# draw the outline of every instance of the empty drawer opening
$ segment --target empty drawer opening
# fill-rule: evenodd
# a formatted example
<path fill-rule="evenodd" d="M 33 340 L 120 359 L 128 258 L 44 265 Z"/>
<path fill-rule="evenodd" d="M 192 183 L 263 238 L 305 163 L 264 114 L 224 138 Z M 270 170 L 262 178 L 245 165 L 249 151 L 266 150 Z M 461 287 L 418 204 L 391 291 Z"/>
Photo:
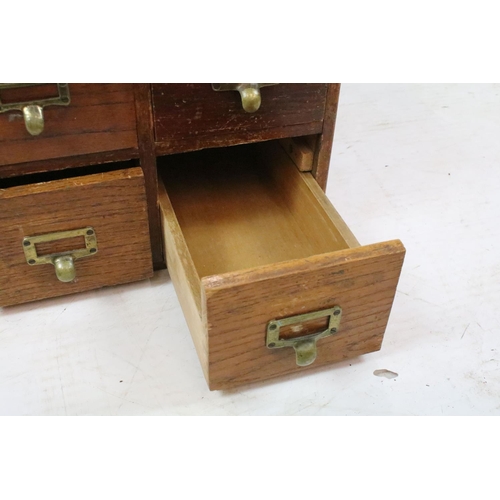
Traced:
<path fill-rule="evenodd" d="M 357 246 L 357 242 L 326 198 L 310 173 L 300 173 L 278 142 L 273 141 L 268 143 L 207 150 L 165 157 L 159 160 L 160 176 L 200 279 L 204 277 L 307 257 Z"/>
<path fill-rule="evenodd" d="M 0 178 L 0 190 L 18 186 L 24 186 L 79 177 L 96 174 L 122 170 L 138 166 L 137 160 L 128 160 L 130 161 L 112 162 L 95 165 L 89 165 L 73 168 L 64 168 L 59 170 L 55 170 L 5 178 Z"/>

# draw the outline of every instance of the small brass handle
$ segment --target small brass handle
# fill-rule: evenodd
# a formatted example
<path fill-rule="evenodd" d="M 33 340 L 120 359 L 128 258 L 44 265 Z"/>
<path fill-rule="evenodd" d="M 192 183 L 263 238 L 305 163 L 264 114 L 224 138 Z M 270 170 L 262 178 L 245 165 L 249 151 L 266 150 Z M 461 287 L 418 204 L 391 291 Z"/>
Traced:
<path fill-rule="evenodd" d="M 342 310 L 339 306 L 334 306 L 333 308 L 271 321 L 267 324 L 267 331 L 266 344 L 269 349 L 273 349 L 287 347 L 293 347 L 295 352 L 297 365 L 303 367 L 311 365 L 317 359 L 317 341 L 323 338 L 337 333 L 340 325 Z M 323 317 L 328 319 L 328 326 L 326 330 L 319 332 L 293 338 L 285 339 L 280 339 L 280 329 L 285 326 L 296 325 Z"/>
<path fill-rule="evenodd" d="M 239 90 L 242 102 L 242 106 L 245 111 L 249 113 L 254 113 L 260 108 L 261 104 L 261 95 L 259 87 L 250 87 L 252 86 L 240 89 Z"/>
<path fill-rule="evenodd" d="M 251 113 L 258 111 L 262 103 L 260 88 L 278 84 L 260 83 L 239 83 L 235 84 L 212 84 L 213 91 L 238 91 L 240 94 L 243 108 L 246 112 Z"/>
<path fill-rule="evenodd" d="M 296 362 L 298 366 L 307 366 L 311 364 L 315 361 L 317 356 L 317 352 L 316 339 L 307 339 L 300 342 L 296 342 L 293 346 L 296 354 Z"/>
<path fill-rule="evenodd" d="M 43 108 L 38 105 L 29 105 L 22 108 L 26 128 L 29 133 L 34 136 L 39 135 L 43 131 L 44 127 L 44 123 Z"/>
<path fill-rule="evenodd" d="M 37 136 L 43 132 L 45 123 L 44 118 L 43 108 L 52 105 L 58 105 L 67 106 L 70 102 L 70 97 L 68 84 L 57 84 L 58 96 L 26 102 L 2 103 L 0 100 L 0 113 L 12 111 L 21 111 L 23 114 L 25 125 L 28 132 L 33 136 Z M 5 84 L 0 84 L 0 90 L 5 89 L 28 87 L 32 87 L 40 84 Z"/>
<path fill-rule="evenodd" d="M 75 260 L 93 255 L 98 252 L 96 233 L 93 227 L 87 226 L 87 227 L 75 230 L 58 232 L 24 238 L 22 243 L 25 256 L 27 262 L 30 266 L 44 264 L 53 264 L 56 276 L 59 281 L 67 283 L 73 281 L 76 277 Z M 85 242 L 85 248 L 81 248 L 65 252 L 39 256 L 36 248 L 36 244 L 45 243 L 79 236 L 83 237 Z"/>
<path fill-rule="evenodd" d="M 76 276 L 76 272 L 73 257 L 70 255 L 64 255 L 53 258 L 53 264 L 55 268 L 55 272 L 58 279 L 62 282 L 70 282 L 74 280 Z"/>

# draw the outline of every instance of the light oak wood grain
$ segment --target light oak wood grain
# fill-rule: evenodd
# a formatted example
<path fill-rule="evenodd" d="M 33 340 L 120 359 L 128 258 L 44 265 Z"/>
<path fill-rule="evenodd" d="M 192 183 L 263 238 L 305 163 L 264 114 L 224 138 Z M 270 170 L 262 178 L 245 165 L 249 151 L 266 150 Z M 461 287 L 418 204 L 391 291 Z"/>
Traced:
<path fill-rule="evenodd" d="M 319 341 L 319 359 L 311 366 L 318 366 L 379 349 L 388 319 L 404 255 L 404 247 L 397 241 L 361 247 L 327 199 L 310 173 L 300 173 L 279 145 L 268 143 L 257 147 L 245 146 L 222 152 L 200 152 L 195 155 L 171 157 L 161 171 L 160 201 L 169 269 L 211 389 L 222 389 L 306 369 L 296 366 L 294 349 L 269 350 L 265 345 L 266 325 L 272 320 L 340 305 L 344 309 L 341 330 L 336 336 Z"/>
<path fill-rule="evenodd" d="M 203 320 L 207 323 L 209 342 L 209 384 L 211 389 L 224 389 L 289 373 L 297 372 L 343 360 L 380 349 L 393 301 L 404 255 L 404 248 L 398 240 L 379 244 L 360 247 L 267 266 L 262 268 L 203 278 L 202 289 L 206 298 Z M 342 307 L 342 320 L 337 334 L 318 341 L 318 357 L 312 366 L 304 368 L 296 366 L 295 353 L 292 348 L 268 349 L 265 342 L 268 321 L 330 308 L 337 305 Z"/>
<path fill-rule="evenodd" d="M 335 238 L 335 241 L 352 248 L 358 246 L 359 243 L 349 228 L 323 191 L 311 173 L 300 173 L 293 169 L 292 160 L 271 141 L 257 145 L 256 150 L 259 159 L 273 178 L 281 196 L 287 203 L 296 218 L 300 220 L 300 225 L 312 230 L 311 239 L 319 239 L 324 232 L 323 237 Z M 330 246 L 328 251 L 333 250 Z"/>
<path fill-rule="evenodd" d="M 140 168 L 132 168 L 85 176 L 17 186 L 0 190 L 0 305 L 5 306 L 143 279 L 152 275 L 152 268 L 143 173 Z M 29 266 L 26 262 L 22 244 L 23 237 L 82 228 L 87 226 L 95 227 L 98 245 L 98 253 L 75 261 L 76 279 L 70 283 L 63 283 L 57 280 L 53 265 Z M 60 242 L 56 249 L 61 250 L 64 242 Z M 65 250 L 74 250 L 69 245 Z"/>
<path fill-rule="evenodd" d="M 337 228 L 336 223 L 324 209 L 316 196 L 303 181 L 301 175 L 279 145 L 270 143 L 256 146 L 251 145 L 227 150 L 208 151 L 165 158 L 161 173 L 194 262 L 201 276 L 211 275 L 329 252 L 345 248 L 349 245 Z M 275 151 L 277 158 L 269 155 Z"/>
<path fill-rule="evenodd" d="M 163 184 L 160 179 L 159 194 L 165 248 L 167 259 L 167 266 L 189 328 L 201 363 L 204 374 L 207 380 L 209 376 L 208 365 L 208 337 L 206 325 L 202 322 L 202 302 L 200 280 L 186 242 Z"/>

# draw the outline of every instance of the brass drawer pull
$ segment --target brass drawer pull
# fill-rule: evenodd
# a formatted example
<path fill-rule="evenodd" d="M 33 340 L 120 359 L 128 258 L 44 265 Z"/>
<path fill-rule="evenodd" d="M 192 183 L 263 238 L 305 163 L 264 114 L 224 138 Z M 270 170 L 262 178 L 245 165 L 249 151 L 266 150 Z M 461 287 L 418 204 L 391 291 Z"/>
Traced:
<path fill-rule="evenodd" d="M 26 128 L 29 133 L 34 136 L 39 135 L 44 129 L 44 121 L 43 108 L 50 105 L 60 105 L 67 106 L 70 102 L 70 97 L 68 84 L 64 83 L 58 83 L 57 85 L 59 96 L 48 98 L 25 102 L 5 103 L 0 102 L 0 113 L 17 110 L 22 111 Z M 6 84 L 0 84 L 0 90 L 6 89 L 37 86 L 41 84 Z"/>
<path fill-rule="evenodd" d="M 238 91 L 240 94 L 242 102 L 242 106 L 245 111 L 249 113 L 254 113 L 260 108 L 261 102 L 261 97 L 260 88 L 267 86 L 278 85 L 273 83 L 213 83 L 212 87 L 214 91 Z"/>
<path fill-rule="evenodd" d="M 50 233 L 42 235 L 23 238 L 23 248 L 27 263 L 31 265 L 51 264 L 54 265 L 56 276 L 62 282 L 70 282 L 74 280 L 76 276 L 76 271 L 74 263 L 75 260 L 93 255 L 98 251 L 96 234 L 94 228 L 89 226 L 81 229 Z M 83 236 L 85 241 L 85 248 L 41 256 L 37 255 L 36 244 L 76 237 Z"/>
<path fill-rule="evenodd" d="M 317 354 L 317 348 L 316 343 L 320 339 L 337 333 L 340 325 L 342 310 L 338 305 L 330 309 L 323 310 L 271 321 L 267 324 L 267 332 L 266 343 L 267 347 L 271 349 L 287 347 L 293 347 L 296 354 L 296 362 L 298 366 L 307 366 L 311 364 L 316 360 Z M 307 321 L 323 318 L 328 316 L 328 325 L 327 329 L 321 332 L 306 335 L 299 337 L 287 339 L 280 339 L 280 328 L 285 326 L 298 325 Z"/>

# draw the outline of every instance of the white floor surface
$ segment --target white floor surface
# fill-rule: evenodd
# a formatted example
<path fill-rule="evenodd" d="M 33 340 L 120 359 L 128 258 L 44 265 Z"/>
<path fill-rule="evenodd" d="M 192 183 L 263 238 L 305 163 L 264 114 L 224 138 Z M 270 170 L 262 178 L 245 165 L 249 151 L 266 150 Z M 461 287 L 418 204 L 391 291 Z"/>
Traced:
<path fill-rule="evenodd" d="M 327 194 L 362 245 L 399 238 L 408 250 L 382 350 L 356 359 L 229 392 L 209 392 L 168 272 L 159 272 L 152 280 L 0 310 L 0 414 L 27 415 L 466 415 L 500 415 L 500 230 L 495 221 L 500 220 L 500 84 L 439 85 L 345 84 L 342 88 Z M 382 368 L 398 373 L 397 378 L 390 379 L 373 375 Z"/>

